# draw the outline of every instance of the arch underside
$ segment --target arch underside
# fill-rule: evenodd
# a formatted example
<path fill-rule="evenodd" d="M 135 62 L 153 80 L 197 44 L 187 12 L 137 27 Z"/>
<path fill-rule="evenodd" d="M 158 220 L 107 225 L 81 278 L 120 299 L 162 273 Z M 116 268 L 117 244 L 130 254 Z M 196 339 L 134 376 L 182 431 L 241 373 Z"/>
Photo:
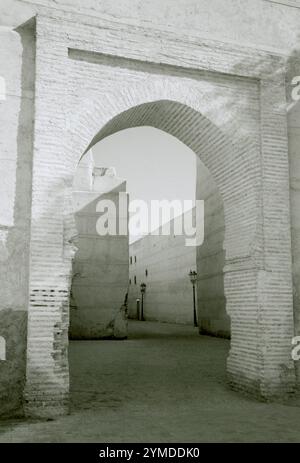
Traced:
<path fill-rule="evenodd" d="M 218 128 L 199 112 L 188 106 L 175 101 L 161 100 L 136 106 L 117 115 L 104 125 L 94 137 L 87 149 L 89 149 L 104 138 L 124 129 L 142 126 L 150 126 L 161 130 L 175 137 L 191 149 L 200 159 L 209 170 L 217 186 L 224 201 L 225 209 L 225 219 L 227 231 L 225 238 L 226 257 L 228 261 L 239 259 L 254 259 L 260 258 L 255 255 L 255 249 L 262 246 L 257 243 L 260 239 L 258 223 L 259 205 L 259 199 L 256 186 L 257 176 L 257 165 L 253 159 L 253 146 L 247 142 L 245 145 L 237 146 Z"/>

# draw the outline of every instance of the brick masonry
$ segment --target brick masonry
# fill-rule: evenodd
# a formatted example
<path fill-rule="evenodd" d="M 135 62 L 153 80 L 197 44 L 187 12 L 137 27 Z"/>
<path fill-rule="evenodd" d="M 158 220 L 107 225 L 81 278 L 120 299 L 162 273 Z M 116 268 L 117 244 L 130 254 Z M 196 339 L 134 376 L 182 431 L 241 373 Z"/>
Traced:
<path fill-rule="evenodd" d="M 50 416 L 68 412 L 69 379 L 67 349 L 68 344 L 69 304 L 72 259 L 76 251 L 73 238 L 77 233 L 72 208 L 72 183 L 75 170 L 83 153 L 96 142 L 119 130 L 140 125 L 150 125 L 174 135 L 193 150 L 210 171 L 224 203 L 225 237 L 224 289 L 227 313 L 231 320 L 231 349 L 227 363 L 228 379 L 234 389 L 269 399 L 295 390 L 295 369 L 291 357 L 291 339 L 294 334 L 289 192 L 288 136 L 285 106 L 285 59 L 281 55 L 205 39 L 200 41 L 190 33 L 135 26 L 105 18 L 83 16 L 45 9 L 36 18 L 35 76 L 31 222 L 30 237 L 30 268 L 25 401 L 27 415 Z M 20 388 L 15 395 L 20 397 Z"/>

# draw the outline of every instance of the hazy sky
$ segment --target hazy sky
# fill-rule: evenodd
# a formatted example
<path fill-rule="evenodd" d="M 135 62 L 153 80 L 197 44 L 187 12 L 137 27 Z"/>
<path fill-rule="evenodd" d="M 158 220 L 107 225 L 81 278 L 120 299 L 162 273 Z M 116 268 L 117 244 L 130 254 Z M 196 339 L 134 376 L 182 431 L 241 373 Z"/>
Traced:
<path fill-rule="evenodd" d="M 92 148 L 96 166 L 115 167 L 117 176 L 127 180 L 127 190 L 131 199 L 141 199 L 149 203 L 153 199 L 164 199 L 195 200 L 196 174 L 196 156 L 191 150 L 178 140 L 165 132 L 149 127 L 139 127 L 121 131 L 106 138 Z"/>

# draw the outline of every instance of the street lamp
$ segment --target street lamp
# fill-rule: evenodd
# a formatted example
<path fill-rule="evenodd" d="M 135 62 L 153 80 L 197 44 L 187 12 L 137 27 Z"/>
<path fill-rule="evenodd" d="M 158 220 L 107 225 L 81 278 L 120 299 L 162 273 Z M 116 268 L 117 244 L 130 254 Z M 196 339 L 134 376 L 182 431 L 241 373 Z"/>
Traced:
<path fill-rule="evenodd" d="M 195 288 L 197 280 L 197 272 L 195 271 L 190 270 L 189 274 L 190 280 L 192 284 L 193 288 L 193 308 L 194 326 L 196 327 L 198 326 L 197 319 L 196 307 L 196 303 Z"/>
<path fill-rule="evenodd" d="M 142 282 L 140 285 L 140 289 L 142 298 L 141 303 L 141 320 L 144 321 L 144 295 L 146 291 L 146 284 Z"/>

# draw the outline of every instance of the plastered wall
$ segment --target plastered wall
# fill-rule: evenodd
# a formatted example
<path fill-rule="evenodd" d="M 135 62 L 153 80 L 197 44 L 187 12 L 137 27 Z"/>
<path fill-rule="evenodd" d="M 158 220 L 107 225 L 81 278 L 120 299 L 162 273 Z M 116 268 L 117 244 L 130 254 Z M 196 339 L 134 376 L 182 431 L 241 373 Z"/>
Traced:
<path fill-rule="evenodd" d="M 97 227 L 98 220 L 104 212 L 107 221 L 118 221 L 126 219 L 120 210 L 119 195 L 120 191 L 126 194 L 126 182 L 105 169 L 95 168 L 91 171 L 90 166 L 81 163 L 78 168 L 79 172 L 75 178 L 73 198 L 76 225 L 78 232 L 76 240 L 77 251 L 73 261 L 70 307 L 70 319 L 69 338 L 74 339 L 89 339 L 118 338 L 127 336 L 125 326 L 121 333 L 115 330 L 115 325 L 122 316 L 120 312 L 128 289 L 128 235 L 101 235 Z M 104 206 L 111 204 L 106 209 L 99 208 L 101 201 L 105 201 Z"/>
<path fill-rule="evenodd" d="M 141 299 L 140 286 L 142 282 L 147 284 L 145 296 L 144 317 L 147 320 L 184 324 L 193 324 L 193 305 L 192 286 L 188 274 L 190 270 L 196 270 L 196 247 L 185 246 L 185 236 L 172 233 L 169 235 L 148 235 L 131 244 L 129 250 L 130 257 L 129 272 L 130 279 L 129 294 L 129 316 L 133 318 L 137 317 L 136 304 L 136 298 Z M 172 230 L 174 224 L 173 220 L 170 225 Z"/>

